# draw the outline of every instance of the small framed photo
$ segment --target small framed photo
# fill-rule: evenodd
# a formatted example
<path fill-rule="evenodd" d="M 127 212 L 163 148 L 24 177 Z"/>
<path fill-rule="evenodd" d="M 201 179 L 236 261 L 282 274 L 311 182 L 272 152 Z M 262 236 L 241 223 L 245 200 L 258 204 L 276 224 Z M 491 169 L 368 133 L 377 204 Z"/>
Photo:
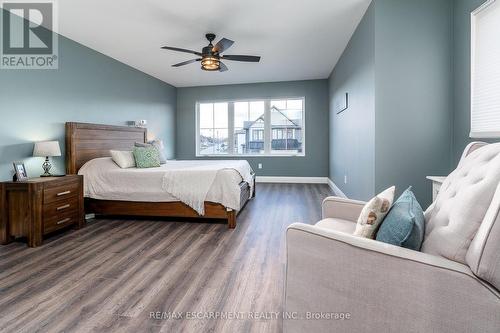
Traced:
<path fill-rule="evenodd" d="M 13 164 L 17 181 L 23 181 L 28 179 L 28 177 L 25 166 L 23 162 L 13 162 Z"/>

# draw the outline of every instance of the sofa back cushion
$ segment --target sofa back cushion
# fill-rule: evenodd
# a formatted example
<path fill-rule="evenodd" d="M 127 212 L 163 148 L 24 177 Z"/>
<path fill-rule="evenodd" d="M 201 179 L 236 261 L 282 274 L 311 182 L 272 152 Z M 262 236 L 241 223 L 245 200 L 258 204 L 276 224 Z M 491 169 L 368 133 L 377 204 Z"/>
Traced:
<path fill-rule="evenodd" d="M 438 255 L 465 264 L 467 251 L 481 224 L 491 203 L 500 179 L 500 143 L 483 146 L 475 150 L 462 159 L 458 167 L 445 180 L 436 199 L 433 209 L 426 222 L 426 230 L 425 237 L 422 247 L 422 252 Z"/>
<path fill-rule="evenodd" d="M 493 200 L 479 229 L 470 246 L 466 256 L 466 261 L 473 273 L 482 279 L 488 282 L 500 291 L 500 185 L 499 185 L 493 198 Z"/>

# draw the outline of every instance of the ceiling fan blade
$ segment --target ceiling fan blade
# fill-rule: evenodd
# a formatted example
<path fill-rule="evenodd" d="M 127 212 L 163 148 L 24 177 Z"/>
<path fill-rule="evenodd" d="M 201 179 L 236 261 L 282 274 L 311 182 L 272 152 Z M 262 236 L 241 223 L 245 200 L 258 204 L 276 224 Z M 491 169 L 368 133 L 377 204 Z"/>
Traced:
<path fill-rule="evenodd" d="M 213 47 L 212 51 L 215 52 L 222 53 L 233 45 L 234 41 L 224 38 L 223 38 Z"/>
<path fill-rule="evenodd" d="M 259 62 L 261 57 L 259 56 L 240 55 L 225 55 L 221 57 L 226 60 L 238 61 L 249 62 Z"/>
<path fill-rule="evenodd" d="M 181 52 L 193 54 L 200 56 L 202 55 L 201 53 L 196 51 L 185 49 L 174 47 L 165 46 L 160 48 L 170 50 Z"/>
<path fill-rule="evenodd" d="M 172 65 L 172 67 L 178 67 L 182 66 L 202 60 L 201 58 L 196 58 L 198 59 L 194 59 L 186 61 Z"/>
<path fill-rule="evenodd" d="M 219 62 L 219 72 L 223 72 L 228 70 L 227 66 L 221 62 Z"/>

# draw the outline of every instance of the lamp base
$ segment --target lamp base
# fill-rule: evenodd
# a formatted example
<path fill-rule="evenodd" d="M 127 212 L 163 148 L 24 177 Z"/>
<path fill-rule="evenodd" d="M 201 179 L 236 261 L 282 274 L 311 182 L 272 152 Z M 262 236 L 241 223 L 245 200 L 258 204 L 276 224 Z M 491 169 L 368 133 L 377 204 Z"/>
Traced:
<path fill-rule="evenodd" d="M 47 156 L 44 163 L 43 163 L 42 167 L 44 171 L 44 174 L 40 175 L 40 177 L 52 177 L 51 173 L 50 175 L 50 170 L 52 167 L 51 163 L 50 162 L 49 157 Z"/>

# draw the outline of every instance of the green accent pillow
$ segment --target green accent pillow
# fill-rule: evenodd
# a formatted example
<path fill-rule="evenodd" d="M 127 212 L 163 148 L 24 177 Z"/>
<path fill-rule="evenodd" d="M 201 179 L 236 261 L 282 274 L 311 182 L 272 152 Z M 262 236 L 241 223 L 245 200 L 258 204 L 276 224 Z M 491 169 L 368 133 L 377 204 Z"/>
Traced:
<path fill-rule="evenodd" d="M 376 236 L 376 240 L 390 244 L 418 251 L 421 247 L 424 236 L 425 222 L 423 210 L 412 192 L 410 187 L 398 198 L 383 221 Z"/>
<path fill-rule="evenodd" d="M 160 167 L 160 155 L 158 149 L 152 146 L 147 147 L 134 147 L 133 153 L 135 160 L 137 168 L 145 168 Z"/>

